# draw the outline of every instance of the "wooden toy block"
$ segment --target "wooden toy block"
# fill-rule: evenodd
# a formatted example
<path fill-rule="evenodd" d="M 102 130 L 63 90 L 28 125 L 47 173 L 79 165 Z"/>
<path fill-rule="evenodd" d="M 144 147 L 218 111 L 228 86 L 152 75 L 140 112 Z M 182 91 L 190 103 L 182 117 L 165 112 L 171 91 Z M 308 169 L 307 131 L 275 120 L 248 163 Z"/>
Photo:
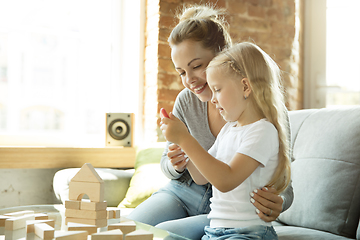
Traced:
<path fill-rule="evenodd" d="M 27 233 L 31 233 L 35 231 L 34 225 L 37 223 L 45 223 L 54 228 L 55 228 L 55 220 L 53 219 L 47 219 L 45 220 L 27 220 L 26 223 Z"/>
<path fill-rule="evenodd" d="M 84 182 L 103 182 L 103 181 L 94 168 L 90 163 L 85 163 L 78 172 L 71 180 L 71 181 Z"/>
<path fill-rule="evenodd" d="M 123 240 L 123 234 L 120 229 L 114 229 L 116 230 L 112 230 L 98 233 L 92 234 L 91 239 L 92 240 Z"/>
<path fill-rule="evenodd" d="M 55 239 L 62 240 L 87 240 L 88 231 L 55 231 Z"/>
<path fill-rule="evenodd" d="M 152 240 L 153 238 L 153 233 L 143 230 L 138 230 L 131 232 L 127 234 L 126 235 L 126 240 Z"/>
<path fill-rule="evenodd" d="M 108 207 L 107 210 L 108 215 L 107 213 L 108 220 L 109 219 L 115 219 L 120 218 L 120 208 L 112 207 Z"/>
<path fill-rule="evenodd" d="M 6 219 L 12 218 L 10 216 L 0 215 L 0 227 L 5 227 L 5 223 Z"/>
<path fill-rule="evenodd" d="M 67 200 L 65 200 L 65 208 L 68 209 L 74 209 L 79 210 L 80 208 L 81 201 Z"/>
<path fill-rule="evenodd" d="M 54 232 L 55 232 L 54 228 L 45 223 L 35 223 L 34 226 L 35 231 L 35 235 L 36 235 L 45 240 L 49 240 L 54 238 Z"/>
<path fill-rule="evenodd" d="M 74 223 L 69 223 L 68 227 L 67 228 L 68 231 L 87 231 L 88 233 L 88 235 L 90 235 L 94 233 L 97 233 L 97 226 L 93 225 L 80 224 Z"/>
<path fill-rule="evenodd" d="M 16 240 L 20 239 L 25 236 L 26 232 L 26 229 L 24 228 L 22 229 L 13 230 L 9 231 L 5 230 L 4 234 L 5 236 L 5 240 L 13 240 L 17 239 Z"/>
<path fill-rule="evenodd" d="M 104 200 L 104 182 L 81 182 L 71 181 L 69 184 L 69 199 L 72 200 L 76 201 L 80 201 L 85 194 L 88 195 L 89 199 L 93 202 L 103 202 Z"/>
<path fill-rule="evenodd" d="M 107 211 L 105 210 L 94 211 L 88 210 L 80 210 L 70 209 L 66 209 L 65 212 L 65 216 L 68 217 L 86 219 L 102 219 L 107 218 Z"/>
<path fill-rule="evenodd" d="M 123 234 L 127 234 L 136 230 L 136 223 L 133 221 L 125 221 L 127 222 L 123 222 L 111 224 L 108 225 L 108 230 L 120 229 L 123 233 Z"/>
<path fill-rule="evenodd" d="M 25 211 L 20 211 L 9 213 L 4 214 L 4 216 L 17 217 L 26 215 L 30 214 L 34 214 L 34 211 L 30 210 L 23 210 Z"/>
<path fill-rule="evenodd" d="M 36 220 L 47 220 L 48 219 L 48 215 L 44 213 L 36 213 L 35 215 L 34 213 L 35 219 Z"/>
<path fill-rule="evenodd" d="M 94 202 L 83 200 L 82 200 L 80 204 L 80 209 L 83 210 L 92 210 L 96 211 L 101 210 L 106 210 L 107 208 L 107 203 L 106 201 L 98 202 Z"/>
<path fill-rule="evenodd" d="M 22 216 L 17 217 L 13 217 L 8 219 L 6 219 L 5 224 L 5 230 L 14 230 L 27 227 L 26 226 L 26 221 L 29 220 L 35 220 L 35 218 L 34 214 L 31 214 Z"/>
<path fill-rule="evenodd" d="M 96 225 L 98 227 L 103 227 L 107 226 L 107 220 L 106 218 L 102 219 L 86 219 L 78 218 L 66 217 L 65 220 L 66 226 L 69 222 L 78 223 L 79 223 L 91 225 Z"/>

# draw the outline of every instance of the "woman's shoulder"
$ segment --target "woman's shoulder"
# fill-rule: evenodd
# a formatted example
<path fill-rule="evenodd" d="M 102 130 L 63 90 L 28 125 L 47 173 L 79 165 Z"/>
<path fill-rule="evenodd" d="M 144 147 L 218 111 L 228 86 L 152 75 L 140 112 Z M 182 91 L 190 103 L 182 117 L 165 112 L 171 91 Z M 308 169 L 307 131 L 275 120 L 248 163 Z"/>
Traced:
<path fill-rule="evenodd" d="M 180 107 L 184 110 L 182 111 L 191 110 L 192 110 L 200 108 L 204 108 L 206 105 L 206 103 L 201 102 L 196 95 L 186 88 L 182 89 L 176 98 L 175 105 L 176 107 Z"/>
<path fill-rule="evenodd" d="M 183 88 L 185 89 L 181 90 L 177 97 L 180 101 L 184 101 L 188 102 L 191 101 L 200 100 L 187 88 Z"/>

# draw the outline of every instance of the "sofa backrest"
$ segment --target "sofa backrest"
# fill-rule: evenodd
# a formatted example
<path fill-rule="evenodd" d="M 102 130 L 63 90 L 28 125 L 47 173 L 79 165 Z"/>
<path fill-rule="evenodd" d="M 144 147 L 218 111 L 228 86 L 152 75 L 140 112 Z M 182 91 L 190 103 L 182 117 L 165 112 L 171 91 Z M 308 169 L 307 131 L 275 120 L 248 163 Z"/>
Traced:
<path fill-rule="evenodd" d="M 279 216 L 279 220 L 286 224 L 322 230 L 348 237 L 355 238 L 359 222 L 360 208 L 360 106 L 334 109 L 314 109 L 293 111 L 289 112 L 292 134 L 292 183 L 294 194 L 294 200 L 290 208 Z"/>

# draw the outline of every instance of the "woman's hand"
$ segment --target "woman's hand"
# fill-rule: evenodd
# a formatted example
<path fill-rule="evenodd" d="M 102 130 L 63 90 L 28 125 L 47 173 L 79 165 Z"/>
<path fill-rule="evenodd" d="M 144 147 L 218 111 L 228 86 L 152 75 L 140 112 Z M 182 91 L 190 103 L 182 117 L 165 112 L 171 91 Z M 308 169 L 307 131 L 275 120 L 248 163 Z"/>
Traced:
<path fill-rule="evenodd" d="M 180 173 L 184 171 L 187 166 L 188 162 L 188 158 L 179 146 L 175 144 L 171 144 L 168 148 L 168 152 L 167 155 L 172 165 L 176 171 Z"/>
<path fill-rule="evenodd" d="M 259 217 L 266 222 L 270 222 L 276 220 L 277 218 L 280 214 L 282 210 L 283 199 L 279 195 L 275 193 L 277 191 L 273 188 L 268 188 L 264 187 L 264 188 L 255 190 L 250 194 L 252 198 L 251 197 L 251 201 L 256 208 L 256 212 L 257 212 Z"/>

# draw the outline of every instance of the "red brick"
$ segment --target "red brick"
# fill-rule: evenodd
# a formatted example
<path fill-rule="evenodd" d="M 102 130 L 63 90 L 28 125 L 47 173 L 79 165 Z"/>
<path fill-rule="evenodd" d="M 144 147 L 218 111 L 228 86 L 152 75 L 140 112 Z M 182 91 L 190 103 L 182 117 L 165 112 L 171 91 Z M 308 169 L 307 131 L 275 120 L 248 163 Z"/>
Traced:
<path fill-rule="evenodd" d="M 159 67 L 158 66 L 159 71 L 172 72 L 174 70 L 174 66 L 172 61 L 170 59 L 166 59 L 160 58 L 158 59 Z"/>
<path fill-rule="evenodd" d="M 180 5 L 177 3 L 162 1 L 160 3 L 160 13 L 164 15 L 173 17 L 176 16 L 177 12 L 178 10 L 179 12 Z"/>
<path fill-rule="evenodd" d="M 179 0 L 161 0 L 162 3 L 162 1 L 170 3 L 175 3 L 179 4 L 183 1 Z"/>
<path fill-rule="evenodd" d="M 161 72 L 159 72 L 158 75 L 158 84 L 160 88 L 166 88 L 178 90 L 182 89 L 183 87 L 180 77 L 175 73 L 176 74 Z"/>
<path fill-rule="evenodd" d="M 269 8 L 267 11 L 267 18 L 270 20 L 282 21 L 284 18 L 282 12 L 281 12 L 277 9 L 273 8 Z"/>
<path fill-rule="evenodd" d="M 161 41 L 162 41 L 167 43 L 168 39 L 168 37 L 169 37 L 172 30 L 172 28 L 160 28 L 159 33 L 158 39 Z"/>
<path fill-rule="evenodd" d="M 162 89 L 158 89 L 158 100 L 161 101 L 175 101 L 176 97 L 180 91 L 178 90 Z"/>
<path fill-rule="evenodd" d="M 158 46 L 158 56 L 164 58 L 166 58 L 170 59 L 171 57 L 171 50 L 168 44 L 163 43 L 159 43 Z"/>
<path fill-rule="evenodd" d="M 252 17 L 265 18 L 266 16 L 266 9 L 264 7 L 257 5 L 258 6 L 250 5 L 248 7 L 248 15 Z"/>
<path fill-rule="evenodd" d="M 176 19 L 174 17 L 170 16 L 160 15 L 159 27 L 164 28 L 173 28 L 176 24 Z"/>
<path fill-rule="evenodd" d="M 237 0 L 228 0 L 227 3 L 227 10 L 229 14 L 234 15 L 245 14 L 247 11 L 247 4 L 245 2 Z"/>

